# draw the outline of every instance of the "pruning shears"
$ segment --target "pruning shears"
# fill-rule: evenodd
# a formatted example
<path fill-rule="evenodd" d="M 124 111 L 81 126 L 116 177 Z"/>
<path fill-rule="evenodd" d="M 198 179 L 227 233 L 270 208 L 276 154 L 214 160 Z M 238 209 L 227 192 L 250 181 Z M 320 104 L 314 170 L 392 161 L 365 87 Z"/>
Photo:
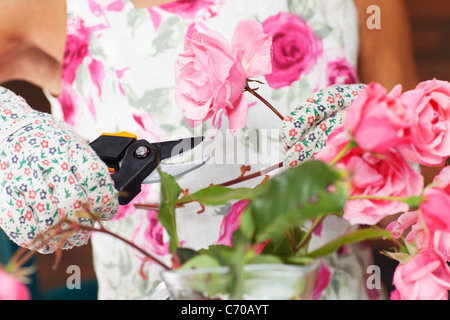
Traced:
<path fill-rule="evenodd" d="M 108 167 L 116 188 L 119 192 L 119 205 L 127 205 L 141 190 L 141 184 L 146 184 L 157 183 L 161 181 L 160 175 L 157 169 L 159 165 L 161 170 L 175 177 L 179 177 L 200 167 L 207 162 L 207 156 L 194 161 L 171 164 L 163 164 L 161 161 L 181 155 L 182 153 L 193 149 L 203 141 L 205 137 L 194 137 L 155 143 L 151 143 L 143 139 L 138 140 L 136 135 L 126 132 L 113 133 L 115 134 L 104 133 L 89 144 L 100 158 Z"/>

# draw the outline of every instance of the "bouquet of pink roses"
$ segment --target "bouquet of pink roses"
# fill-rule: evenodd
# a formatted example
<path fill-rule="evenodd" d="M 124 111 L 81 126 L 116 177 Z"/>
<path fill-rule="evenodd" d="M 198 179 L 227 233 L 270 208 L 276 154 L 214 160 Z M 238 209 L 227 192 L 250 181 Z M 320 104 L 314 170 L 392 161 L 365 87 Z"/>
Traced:
<path fill-rule="evenodd" d="M 287 230 L 292 231 L 288 237 L 292 243 L 291 254 L 283 257 L 283 263 L 293 263 L 324 255 L 344 244 L 382 237 L 393 238 L 398 248 L 386 254 L 400 262 L 394 276 L 395 290 L 392 294 L 391 299 L 447 299 L 450 286 L 450 270 L 448 263 L 450 256 L 450 168 L 445 167 L 430 186 L 424 186 L 424 178 L 418 171 L 419 166 L 443 166 L 450 153 L 450 82 L 433 80 L 420 83 L 415 90 L 403 92 L 400 85 L 389 93 L 381 85 L 373 83 L 366 87 L 346 111 L 343 124 L 332 133 L 323 149 L 317 154 L 316 158 L 284 173 L 257 188 L 260 191 L 240 190 L 240 195 L 236 197 L 236 190 L 210 189 L 186 198 L 181 202 L 195 200 L 209 204 L 215 192 L 226 198 L 240 199 L 232 207 L 222 226 L 221 243 L 230 246 L 245 246 L 260 255 L 280 253 L 276 250 L 286 239 Z M 195 34 L 186 44 L 186 50 L 177 62 L 177 100 L 189 124 L 195 126 L 211 118 L 215 121 L 224 113 L 230 118 L 230 129 L 234 130 L 244 128 L 248 107 L 244 92 L 248 91 L 259 98 L 276 112 L 270 104 L 249 87 L 251 78 L 271 74 L 271 39 L 256 22 L 243 21 L 237 27 L 230 46 L 218 33 Z M 360 229 L 333 242 L 314 252 L 304 252 L 304 246 L 313 230 L 328 213 L 340 215 L 352 224 L 373 227 Z M 394 214 L 399 217 L 384 230 L 375 226 L 383 219 Z M 310 219 L 314 221 L 312 230 L 294 233 L 295 227 Z M 284 121 L 291 122 L 293 118 L 290 114 Z M 283 181 L 289 187 L 283 190 Z"/>

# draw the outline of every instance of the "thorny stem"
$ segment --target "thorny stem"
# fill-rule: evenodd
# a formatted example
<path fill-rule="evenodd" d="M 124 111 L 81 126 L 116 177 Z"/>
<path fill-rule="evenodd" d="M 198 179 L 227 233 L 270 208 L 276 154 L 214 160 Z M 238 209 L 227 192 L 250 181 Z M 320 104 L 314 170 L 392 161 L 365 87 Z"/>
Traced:
<path fill-rule="evenodd" d="M 121 236 L 110 231 L 102 227 L 99 229 L 94 227 L 82 225 L 78 224 L 79 228 L 84 230 L 102 233 L 107 234 L 125 243 L 138 251 L 144 255 L 145 257 L 150 259 L 162 267 L 167 270 L 170 270 L 170 267 L 169 267 L 164 263 L 143 249 L 132 242 L 126 239 Z"/>
<path fill-rule="evenodd" d="M 283 167 L 283 163 L 282 162 L 280 163 L 272 166 L 258 172 L 252 174 L 246 175 L 241 176 L 237 178 L 221 184 L 219 184 L 219 186 L 223 186 L 225 187 L 249 180 L 253 179 L 257 177 L 265 175 L 270 172 L 282 167 Z"/>
<path fill-rule="evenodd" d="M 325 218 L 323 215 L 322 217 L 318 217 L 313 223 L 313 224 L 303 238 L 299 244 L 296 248 L 296 251 L 299 251 L 310 239 L 312 235 L 315 230 Z"/>
<path fill-rule="evenodd" d="M 265 175 L 279 168 L 283 167 L 283 163 L 281 161 L 280 163 L 267 168 L 258 172 L 252 174 L 246 175 L 245 176 L 245 172 L 235 179 L 219 184 L 217 185 L 220 186 L 227 187 L 233 185 L 249 180 Z M 134 206 L 139 209 L 153 210 L 158 211 L 160 208 L 158 204 L 135 204 Z M 179 208 L 184 206 L 187 202 L 179 204 L 176 204 L 176 208 Z M 202 205 L 202 209 L 204 209 L 202 204 L 199 205 Z M 200 211 L 199 213 L 203 212 L 204 211 Z M 196 201 L 191 201 L 194 202 L 198 202 Z"/>
<path fill-rule="evenodd" d="M 269 107 L 269 109 L 273 111 L 281 120 L 284 120 L 284 118 L 269 102 L 260 95 L 253 89 L 247 84 L 249 83 L 247 83 L 244 89 L 244 90 L 249 92 L 254 96 L 264 103 L 265 105 Z"/>
<path fill-rule="evenodd" d="M 36 252 L 37 251 L 31 251 L 27 249 L 23 248 L 21 248 L 20 251 L 26 251 L 26 253 L 22 255 L 20 259 L 18 259 L 17 263 L 14 264 L 15 267 L 19 268 L 23 266 Z"/>
<path fill-rule="evenodd" d="M 86 231 L 103 233 L 111 236 L 121 241 L 140 252 L 148 259 L 153 261 L 165 269 L 168 270 L 172 269 L 155 257 L 137 245 L 121 236 L 106 229 L 101 223 L 100 219 L 98 218 L 86 208 L 84 213 L 88 214 L 92 220 L 99 223 L 100 227 L 98 228 L 81 224 L 75 221 L 65 218 L 60 221 L 57 225 L 52 228 L 46 233 L 51 235 L 46 239 L 44 239 L 43 244 L 44 244 L 51 240 L 55 235 L 67 233 L 67 235 L 71 232 L 75 231 L 84 230 Z M 61 228 L 66 224 L 70 226 L 65 229 Z M 46 236 L 44 235 L 36 240 L 38 240 Z M 58 250 L 61 250 L 61 244 L 58 248 Z M 32 251 L 33 255 L 36 251 Z M 24 261 L 24 258 L 19 261 Z M 27 256 L 32 254 L 30 252 Z M 57 253 L 61 251 L 57 251 Z"/>
<path fill-rule="evenodd" d="M 18 269 L 21 267 L 30 259 L 35 255 L 37 251 L 22 247 L 17 250 L 11 258 L 7 264 L 11 266 Z M 36 243 L 42 240 L 45 237 L 42 235 L 35 239 L 33 243 Z M 44 245 L 52 239 L 50 238 L 43 241 L 42 241 L 41 245 Z"/>

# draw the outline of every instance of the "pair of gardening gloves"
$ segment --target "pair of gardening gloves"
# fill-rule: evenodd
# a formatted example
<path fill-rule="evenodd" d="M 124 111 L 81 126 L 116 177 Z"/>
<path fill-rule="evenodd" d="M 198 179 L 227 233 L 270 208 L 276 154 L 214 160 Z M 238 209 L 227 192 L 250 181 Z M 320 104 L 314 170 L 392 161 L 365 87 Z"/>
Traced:
<path fill-rule="evenodd" d="M 118 193 L 115 189 L 107 167 L 91 148 L 87 141 L 66 124 L 50 115 L 31 109 L 24 99 L 5 88 L 0 88 L 0 226 L 12 241 L 21 246 L 37 250 L 42 253 L 53 253 L 61 243 L 63 250 L 86 244 L 91 233 L 83 230 L 67 236 L 63 233 L 49 238 L 44 236 L 50 229 L 66 219 L 73 220 L 92 227 L 95 221 L 84 214 L 80 214 L 83 210 L 91 212 L 100 220 L 111 220 L 118 211 Z M 324 145 L 329 134 L 342 123 L 345 109 L 351 104 L 355 97 L 362 89 L 362 85 L 339 85 L 326 88 L 316 93 L 290 114 L 282 123 L 281 135 L 287 150 L 284 160 L 284 165 L 293 167 L 314 156 Z"/>

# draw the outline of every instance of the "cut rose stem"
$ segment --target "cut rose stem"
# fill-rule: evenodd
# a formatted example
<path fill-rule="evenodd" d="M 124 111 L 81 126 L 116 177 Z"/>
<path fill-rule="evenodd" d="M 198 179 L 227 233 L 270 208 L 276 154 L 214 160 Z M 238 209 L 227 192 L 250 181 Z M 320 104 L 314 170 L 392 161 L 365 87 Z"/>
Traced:
<path fill-rule="evenodd" d="M 269 109 L 273 111 L 281 120 L 284 120 L 284 118 L 269 102 L 260 95 L 253 89 L 248 86 L 248 83 L 244 89 L 244 90 L 249 92 L 254 96 L 264 103 L 265 105 L 269 107 Z"/>
<path fill-rule="evenodd" d="M 260 171 L 252 174 L 246 175 L 241 176 L 235 179 L 219 184 L 215 185 L 217 186 L 221 186 L 226 187 L 243 182 L 249 180 L 265 175 L 266 175 L 272 171 L 273 171 L 282 167 L 283 167 L 283 163 L 281 162 L 277 164 Z M 134 204 L 135 208 L 142 209 L 158 211 L 160 208 L 158 204 Z M 182 207 L 187 203 L 181 203 L 183 204 L 179 204 L 175 205 L 178 207 Z"/>
<path fill-rule="evenodd" d="M 280 163 L 267 168 L 258 172 L 240 177 L 236 179 L 220 184 L 217 185 L 221 186 L 225 187 L 240 183 L 241 182 L 253 179 L 257 177 L 265 175 L 270 172 L 280 168 L 283 167 L 283 163 L 281 161 Z"/>

